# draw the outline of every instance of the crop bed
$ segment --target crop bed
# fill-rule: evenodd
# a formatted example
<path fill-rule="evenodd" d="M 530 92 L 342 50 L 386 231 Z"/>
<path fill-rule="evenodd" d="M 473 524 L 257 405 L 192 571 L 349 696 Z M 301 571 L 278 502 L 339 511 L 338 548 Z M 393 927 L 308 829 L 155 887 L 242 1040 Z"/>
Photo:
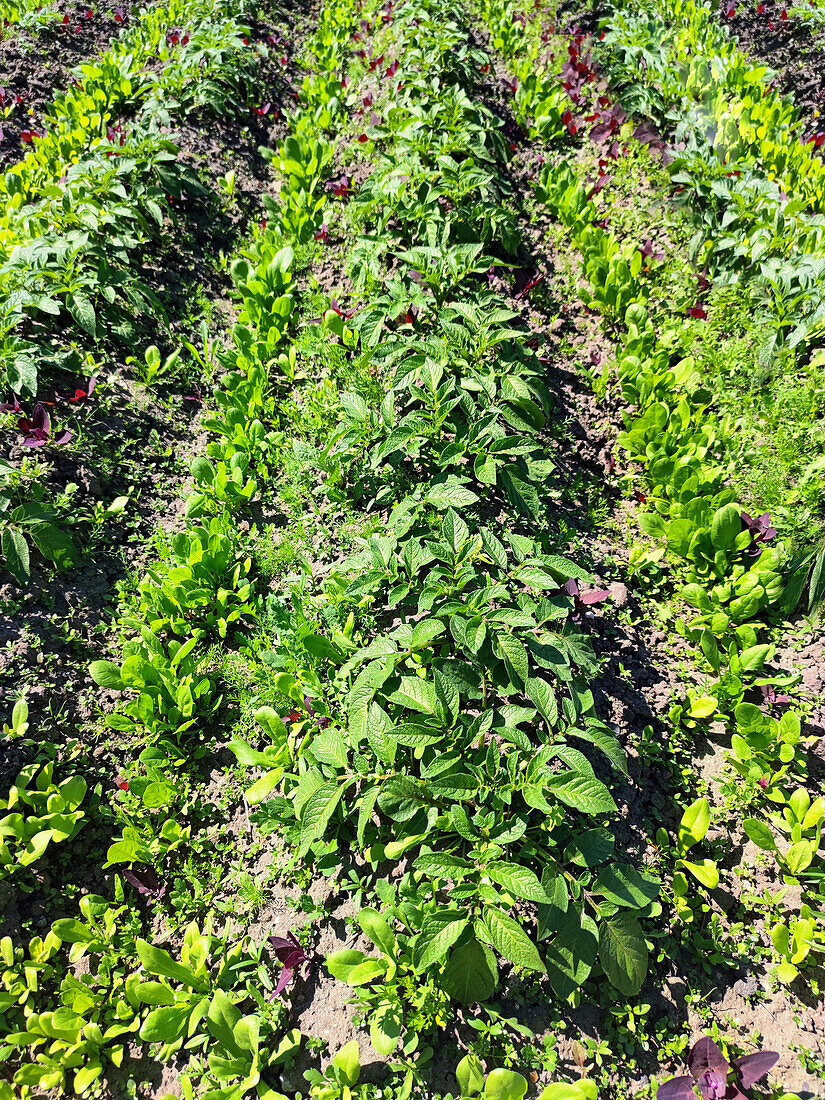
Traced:
<path fill-rule="evenodd" d="M 825 1097 L 825 848 L 825 638 L 817 617 L 825 594 L 825 125 L 819 121 L 825 7 L 676 1 L 665 15 L 647 0 L 523 7 L 508 0 L 317 0 L 309 7 L 258 0 L 164 0 L 142 7 L 0 3 L 0 395 L 4 430 L 0 466 L 0 1100 L 46 1097 L 589 1100 Z"/>

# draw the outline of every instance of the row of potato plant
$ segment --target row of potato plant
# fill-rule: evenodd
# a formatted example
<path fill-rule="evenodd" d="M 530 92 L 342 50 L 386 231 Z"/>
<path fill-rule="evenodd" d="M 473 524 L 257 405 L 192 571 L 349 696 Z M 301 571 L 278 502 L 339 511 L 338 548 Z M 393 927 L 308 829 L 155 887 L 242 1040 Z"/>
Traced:
<path fill-rule="evenodd" d="M 173 202 L 186 193 L 202 195 L 204 189 L 164 132 L 174 114 L 203 107 L 229 113 L 248 100 L 264 44 L 249 45 L 248 5 L 218 0 L 208 6 L 188 0 L 170 0 L 166 4 L 144 7 L 104 54 L 77 67 L 72 85 L 55 99 L 46 115 L 43 134 L 30 133 L 30 150 L 0 178 L 5 213 L 0 221 L 0 363 L 3 389 L 35 397 L 38 391 L 38 377 L 62 367 L 78 374 L 82 360 L 74 344 L 86 345 L 104 331 L 125 341 L 133 339 L 141 316 L 165 317 L 163 306 L 139 271 L 146 244 L 159 240 Z"/>
<path fill-rule="evenodd" d="M 316 135 L 340 117 L 342 86 L 336 74 L 341 50 L 351 33 L 351 12 L 345 5 L 325 8 L 315 48 L 316 71 L 303 83 L 302 100 L 304 109 L 274 160 L 286 185 L 277 208 L 273 204 L 265 231 L 257 237 L 232 268 L 241 304 L 237 323 L 232 330 L 233 347 L 223 357 L 230 370 L 217 396 L 218 412 L 204 423 L 220 440 L 209 444 L 207 458 L 195 460 L 192 471 L 197 486 L 187 500 L 187 515 L 194 525 L 184 534 L 174 537 L 169 559 L 153 570 L 141 586 L 136 609 L 139 617 L 122 620 L 127 632 L 139 627 L 141 636 L 127 643 L 122 663 L 94 662 L 91 675 L 104 687 L 136 691 L 137 697 L 108 720 L 113 727 L 150 743 L 140 756 L 142 774 L 130 780 L 129 797 L 135 807 L 135 819 L 109 849 L 109 862 L 137 864 L 127 873 L 146 890 L 158 890 L 159 877 L 147 870 L 147 864 L 163 871 L 172 852 L 188 839 L 176 821 L 173 807 L 184 801 L 189 785 L 171 781 L 169 766 L 183 765 L 201 751 L 190 739 L 211 722 L 222 702 L 216 682 L 199 674 L 207 646 L 216 636 L 239 641 L 238 627 L 247 628 L 261 618 L 261 600 L 256 600 L 248 561 L 243 556 L 226 515 L 236 514 L 254 499 L 268 499 L 268 484 L 285 447 L 297 447 L 278 430 L 269 367 L 282 370 L 288 380 L 296 367 L 292 352 L 278 352 L 293 305 L 289 291 L 292 244 L 299 245 L 318 229 L 324 201 L 316 193 L 331 155 L 330 143 Z M 314 845 L 323 843 L 335 809 L 340 806 L 349 814 L 354 831 L 361 833 L 368 827 L 366 806 L 386 811 L 393 784 L 383 784 L 384 774 L 372 775 L 382 784 L 365 793 L 365 799 L 345 804 L 343 797 L 359 776 L 318 782 L 319 764 L 350 764 L 342 736 L 343 727 L 319 710 L 322 679 L 307 669 L 280 672 L 275 680 L 282 710 L 306 705 L 305 691 L 313 692 L 316 738 L 303 735 L 302 723 L 265 706 L 256 711 L 256 719 L 275 743 L 264 753 L 242 742 L 233 743 L 240 760 L 269 766 L 292 756 L 297 769 L 305 775 L 301 802 L 297 801 L 296 856 L 312 858 Z M 330 664 L 331 659 L 349 656 L 346 688 L 339 701 L 353 736 L 357 723 L 371 745 L 378 734 L 371 730 L 379 698 L 389 699 L 389 669 L 383 678 L 371 672 L 366 648 L 353 643 L 354 615 L 331 638 L 305 633 L 299 638 L 307 653 Z M 638 977 L 638 952 L 645 953 L 644 941 L 629 915 L 618 912 L 619 907 L 644 908 L 657 891 L 655 882 L 617 866 L 612 877 L 606 868 L 601 883 L 593 888 L 606 898 L 612 890 L 621 900 L 611 907 L 606 899 L 602 906 L 612 919 L 606 926 L 608 935 L 625 936 L 631 941 L 627 951 L 637 951 L 630 979 L 623 978 L 629 964 L 620 939 L 615 971 L 618 981 L 635 983 Z M 548 761 L 555 754 L 575 766 L 557 777 L 558 804 L 608 812 L 616 806 L 583 755 L 560 745 L 556 752 L 546 751 Z M 442 723 L 428 726 L 431 741 L 457 724 L 458 741 L 468 743 L 494 726 L 494 716 L 478 722 L 474 739 L 470 727 L 463 729 L 457 713 L 462 687 L 453 682 L 465 667 L 465 676 L 473 670 L 456 659 L 452 680 L 435 670 L 435 681 L 395 675 L 411 692 L 422 692 L 428 701 L 436 690 L 447 700 L 442 704 Z M 447 507 L 450 502 L 465 506 L 479 499 L 452 474 L 435 481 L 421 503 L 440 504 L 456 555 L 469 560 L 469 534 L 461 519 Z M 465 950 L 457 956 L 453 970 L 468 980 L 474 965 L 482 971 L 474 976 L 476 989 L 455 990 L 456 999 L 469 1000 L 485 995 L 495 962 L 489 946 L 483 948 L 469 935 L 456 946 Z M 562 919 L 568 906 L 557 887 L 552 898 L 539 884 L 539 877 L 525 866 L 493 861 L 485 850 L 485 863 L 497 867 L 513 897 L 531 895 L 533 901 L 553 902 Z M 468 1062 L 459 1073 L 462 1093 L 469 1097 L 484 1089 L 487 1095 L 523 1096 L 528 1083 L 517 1073 L 495 1070 L 485 1081 L 478 1065 Z M 502 912 L 490 919 L 502 953 L 515 957 L 522 965 L 544 968 L 518 924 Z M 387 918 L 398 915 L 393 909 L 385 917 L 368 907 L 361 912 L 361 923 L 389 951 L 388 966 L 403 966 L 408 935 L 394 932 Z M 401 1034 L 397 1006 L 379 1004 L 372 1014 L 372 1034 L 381 1049 L 387 1051 L 388 1036 L 394 1049 Z M 457 804 L 453 812 L 459 814 L 464 773 L 449 768 L 433 778 L 433 788 L 444 799 Z M 593 719 L 583 714 L 579 737 L 596 743 L 621 766 L 621 749 Z M 399 661 L 430 651 L 443 626 L 434 634 L 432 626 L 420 629 Z M 343 474 L 358 452 L 349 448 L 346 458 L 339 444 L 354 434 L 346 420 L 329 443 L 338 451 L 335 469 Z M 191 998 L 173 1016 L 158 1018 L 159 1029 L 173 1029 L 173 1047 L 188 1024 Z M 517 413 L 519 405 L 535 417 L 538 407 L 514 381 L 509 396 L 513 404 L 510 416 L 524 426 L 524 412 Z M 278 766 L 257 783 L 254 798 L 259 799 L 278 784 L 291 793 L 293 785 Z M 552 570 L 555 559 L 529 558 L 531 544 L 527 538 L 517 542 L 516 559 L 539 570 L 545 564 Z M 590 709 L 588 697 L 572 687 L 562 705 L 569 716 Z M 527 651 L 503 630 L 502 649 L 520 670 Z M 351 346 L 356 342 L 353 330 L 347 331 L 334 311 L 327 311 L 324 324 Z M 458 942 L 469 918 L 448 912 L 446 942 Z M 552 1086 L 547 1097 L 592 1097 L 590 1086 Z M 526 677 L 549 714 L 557 712 L 552 692 L 542 687 L 542 680 Z M 496 773 L 496 759 L 488 748 L 481 753 L 478 765 L 488 771 L 487 787 L 504 777 Z M 393 764 L 393 740 L 376 740 L 382 747 L 373 765 L 380 764 L 380 773 Z M 560 559 L 562 566 L 533 584 L 550 583 L 557 588 L 575 566 Z M 504 475 L 535 507 L 539 503 L 528 482 L 521 482 L 515 468 Z M 503 577 L 516 563 L 508 563 L 505 548 L 493 535 L 488 536 Z M 375 689 L 363 700 L 358 718 L 352 712 L 353 695 L 363 694 L 365 681 L 375 679 Z M 569 967 L 578 950 L 559 941 L 560 965 Z M 444 34 L 444 25 L 438 20 L 431 26 L 427 46 L 434 47 Z M 546 619 L 566 616 L 570 602 L 543 609 Z M 502 710 L 501 718 L 513 717 L 509 739 L 517 738 L 526 749 L 525 736 L 519 733 L 514 716 Z M 297 1032 L 290 1032 L 277 1057 L 290 1052 L 298 1042 Z M 565 645 L 559 635 L 559 656 L 582 642 L 574 633 Z M 541 812 L 548 805 L 540 794 L 538 773 L 530 777 Z M 603 834 L 600 852 L 587 858 L 594 863 L 607 858 L 608 838 Z M 400 703 L 416 708 L 420 698 L 400 692 Z M 497 815 L 502 821 L 492 830 L 497 839 L 502 839 L 504 798 Z M 333 1064 L 333 1077 L 348 1059 L 343 1051 Z M 162 810 L 151 825 L 141 810 Z M 443 856 L 450 870 L 468 862 Z M 368 323 L 374 336 L 379 332 L 381 322 L 373 316 Z M 482 671 L 481 680 L 492 693 L 493 677 Z M 355 394 L 342 406 L 360 411 Z M 266 805 L 269 818 L 284 795 Z M 477 686 L 464 684 L 463 691 L 476 698 Z M 466 829 L 477 837 L 466 806 Z M 426 908 L 431 917 L 437 910 L 435 895 Z M 402 813 L 417 828 L 417 812 Z M 586 918 L 591 937 L 596 934 L 593 918 Z M 394 857 L 383 845 L 377 858 Z M 395 854 L 396 859 L 412 845 L 403 843 Z M 149 1039 L 150 1023 L 143 1024 L 141 1035 Z M 476 556 L 482 547 L 477 537 L 472 550 Z M 427 804 L 433 799 L 419 780 Z M 288 663 L 269 653 L 280 668 Z M 513 602 L 511 615 L 524 617 Z M 381 577 L 375 579 L 380 604 Z M 602 951 L 612 961 L 612 945 Z M 576 937 L 571 913 L 569 933 Z M 346 962 L 340 955 L 331 968 Z M 417 548 L 425 564 L 427 551 Z M 524 568 L 517 581 L 526 583 Z M 455 764 L 457 743 L 450 757 Z M 413 1081 L 407 1074 L 406 1092 Z M 398 773 L 396 788 L 405 777 Z M 510 765 L 510 777 L 518 770 Z"/>
<path fill-rule="evenodd" d="M 0 178 L 0 192 L 7 200 L 0 224 L 0 359 L 3 364 L 2 389 L 10 388 L 12 400 L 1 406 L 24 434 L 26 446 L 66 445 L 75 434 L 53 423 L 68 402 L 85 403 L 94 393 L 94 377 L 70 397 L 58 395 L 57 409 L 40 402 L 28 410 L 17 395 L 35 396 L 59 377 L 95 372 L 95 354 L 110 341 L 133 342 L 149 315 L 164 325 L 167 311 L 142 274 L 148 248 L 160 244 L 174 214 L 173 203 L 188 197 L 205 198 L 206 191 L 165 133 L 174 115 L 202 108 L 221 113 L 236 111 L 250 95 L 265 45 L 249 46 L 248 5 L 217 2 L 208 6 L 171 0 L 168 4 L 144 8 L 105 53 L 77 68 L 73 84 L 51 106 L 43 135 L 33 135 L 30 152 Z M 29 584 L 33 549 L 59 569 L 77 563 L 78 545 L 48 500 L 28 500 L 19 485 L 23 472 L 12 463 L 0 462 L 0 559 L 19 585 Z M 113 515 L 126 504 L 123 498 L 107 509 Z"/>
<path fill-rule="evenodd" d="M 320 319 L 350 365 L 359 385 L 338 395 L 333 423 L 292 443 L 293 467 L 322 482 L 324 496 L 385 516 L 385 535 L 374 535 L 332 569 L 322 590 L 288 608 L 266 659 L 277 671 L 275 705 L 256 712 L 266 745 L 236 738 L 232 745 L 240 762 L 265 769 L 248 793 L 260 825 L 290 843 L 296 865 L 362 854 L 380 907 L 366 906 L 357 919 L 379 955 L 348 949 L 327 958 L 330 972 L 355 987 L 377 1052 L 404 1060 L 420 1053 L 419 1038 L 441 1020 L 449 999 L 471 1005 L 488 999 L 510 966 L 541 975 L 559 1000 L 579 999 L 590 974 L 602 973 L 626 997 L 640 991 L 649 954 L 640 920 L 658 912 L 658 882 L 617 857 L 607 824 L 618 808 L 603 776 L 625 773 L 624 753 L 611 730 L 596 716 L 588 683 L 598 665 L 578 621 L 590 575 L 574 562 L 553 552 L 544 489 L 553 466 L 542 443 L 552 408 L 526 328 L 487 285 L 486 273 L 520 250 L 515 221 L 506 204 L 508 143 L 496 118 L 474 98 L 490 58 L 471 44 L 463 12 L 415 1 L 392 9 L 397 39 L 382 60 L 399 84 L 367 93 L 374 116 L 363 133 L 373 172 L 346 204 L 347 237 L 355 237 L 344 264 L 355 297 L 370 304 L 354 312 L 335 303 Z M 564 1086 L 571 1095 L 586 1095 L 590 1083 Z"/>
<path fill-rule="evenodd" d="M 658 331 L 651 318 L 642 253 L 635 242 L 622 243 L 604 226 L 593 186 L 580 179 L 566 160 L 547 163 L 537 182 L 537 196 L 566 227 L 579 252 L 586 281 L 585 304 L 603 315 L 616 341 L 616 369 L 629 412 L 618 441 L 632 460 L 646 467 L 648 509 L 639 515 L 643 532 L 662 541 L 680 569 L 680 596 L 698 612 L 688 622 L 678 621 L 677 628 L 701 650 L 711 676 L 701 689 L 687 688 L 685 699 L 669 711 L 672 725 L 694 731 L 722 718 L 730 731 L 730 764 L 743 780 L 760 815 L 744 820 L 745 833 L 760 847 L 775 853 L 786 885 L 802 884 L 804 892 L 798 916 L 775 922 L 770 932 L 778 956 L 777 977 L 789 982 L 825 948 L 819 892 L 820 848 L 825 801 L 807 793 L 807 745 L 799 711 L 782 705 L 773 713 L 770 702 L 799 679 L 766 670 L 775 652 L 768 624 L 785 619 L 796 607 L 807 581 L 812 605 L 817 601 L 822 559 L 810 554 L 791 562 L 766 514 L 755 519 L 745 512 L 729 482 L 732 469 L 726 453 L 738 446 L 731 426 L 714 415 L 691 358 L 683 356 L 661 316 Z M 534 78 L 541 94 L 521 97 L 527 124 L 562 134 L 564 112 L 583 107 L 567 74 L 554 65 Z M 757 149 L 776 172 L 774 141 L 787 150 L 785 186 L 818 179 L 817 171 L 806 173 L 811 152 L 798 142 L 800 126 L 795 123 L 787 140 L 781 135 L 766 138 Z M 597 48 L 614 50 L 608 70 L 615 80 L 631 52 L 615 46 L 622 27 L 642 18 L 623 11 Z M 670 67 L 670 95 L 660 119 L 663 125 L 679 88 L 679 119 L 697 88 L 689 74 Z M 520 33 L 512 47 L 523 74 L 541 53 L 541 37 Z M 735 71 L 746 72 L 745 85 L 763 87 L 764 71 L 752 69 L 727 41 L 723 53 Z M 513 22 L 510 4 L 486 6 L 493 30 Z M 720 31 L 703 17 L 702 25 L 709 27 L 706 64 L 714 71 L 728 71 L 712 59 Z M 743 81 L 732 81 L 725 109 L 733 119 L 742 117 L 732 93 Z M 585 43 L 571 39 L 571 52 L 586 58 L 584 69 L 595 72 Z M 714 886 L 719 876 L 694 873 L 705 886 Z M 767 94 L 764 109 L 770 118 L 778 99 Z M 672 166 L 674 182 L 684 184 L 680 162 Z M 677 893 L 687 891 L 683 874 L 673 878 Z M 631 96 L 622 101 L 633 109 L 648 109 Z M 795 109 L 782 103 L 784 114 L 795 121 Z M 813 201 L 807 193 L 800 200 L 800 212 Z M 698 51 L 690 63 L 701 67 L 703 55 Z M 762 109 L 748 99 L 747 108 L 759 115 Z M 768 705 L 753 702 L 760 692 Z M 719 226 L 708 238 L 720 240 Z M 697 187 L 700 212 L 704 194 Z M 559 125 L 547 127 L 545 115 Z M 690 3 L 690 19 L 699 18 Z"/>
<path fill-rule="evenodd" d="M 243 1096 L 255 1091 L 272 1098 L 280 1066 L 296 1054 L 301 1034 L 287 1026 L 285 1006 L 271 998 L 274 955 L 244 939 L 234 944 L 213 932 L 211 918 L 202 931 L 194 922 L 187 929 L 179 960 L 141 937 L 142 920 L 116 875 L 114 903 L 94 894 L 81 899 L 79 918 L 57 920 L 44 938 L 36 937 L 24 948 L 4 938 L 1 1007 L 3 1057 L 18 1059 L 13 1086 L 1 1083 L 4 1097 L 42 1088 L 72 1089 L 81 1095 L 93 1090 L 107 1063 L 123 1066 L 127 1043 L 142 1039 L 162 1062 L 186 1052 L 188 1063 L 181 1081 L 184 1095 Z M 200 673 L 212 638 L 226 637 L 247 612 L 252 592 L 232 516 L 252 495 L 233 495 L 217 474 L 211 483 L 189 500 L 187 529 L 175 537 L 170 555 L 150 571 L 121 627 L 126 640 L 122 663 L 94 662 L 91 671 L 98 684 L 139 689 L 135 705 L 110 718 L 111 727 L 134 736 L 131 742 L 140 752 L 135 772 L 119 784 L 129 799 L 118 815 L 125 824 L 108 851 L 108 866 L 127 866 L 123 877 L 142 896 L 162 896 L 152 864 L 160 866 L 190 835 L 177 819 L 193 779 L 181 781 L 175 769 L 203 754 L 201 726 L 221 705 L 218 684 Z M 293 135 L 279 153 L 286 157 L 295 150 L 307 170 L 266 230 L 256 234 L 234 271 L 248 316 L 256 299 L 260 309 L 253 340 L 241 313 L 226 362 L 212 428 L 235 442 L 225 444 L 226 466 L 235 474 L 233 459 L 250 441 L 259 467 L 258 413 L 269 415 L 267 371 L 273 349 L 283 337 L 291 307 L 290 295 L 270 292 L 288 287 L 293 248 L 307 232 L 305 216 L 324 165 L 302 155 L 313 144 L 301 134 L 327 101 L 327 85 L 319 92 L 308 77 Z M 48 839 L 65 837 L 68 825 L 26 814 L 26 830 L 38 825 L 36 851 L 25 850 L 11 866 L 26 866 L 44 851 Z M 330 34 L 348 33 L 344 4 L 323 11 L 317 41 L 322 48 Z M 21 781 L 35 779 L 40 790 L 52 780 L 48 768 L 36 776 L 25 773 L 14 789 L 37 810 L 37 796 L 28 796 Z M 83 957 L 90 959 L 89 971 L 79 980 L 70 967 Z M 73 789 L 65 792 L 76 817 L 83 792 Z M 25 715 L 16 712 L 12 732 L 25 733 Z M 239 408 L 246 419 L 231 416 Z"/>

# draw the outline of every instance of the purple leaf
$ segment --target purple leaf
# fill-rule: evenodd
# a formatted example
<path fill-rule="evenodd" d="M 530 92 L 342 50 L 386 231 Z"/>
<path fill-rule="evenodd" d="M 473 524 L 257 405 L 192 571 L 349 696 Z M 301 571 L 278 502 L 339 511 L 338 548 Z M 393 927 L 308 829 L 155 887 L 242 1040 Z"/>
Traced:
<path fill-rule="evenodd" d="M 308 957 L 303 948 L 293 933 L 289 932 L 286 937 L 270 936 L 269 943 L 273 953 L 283 966 L 273 997 L 280 995 L 292 978 L 296 970 L 307 961 Z"/>
<path fill-rule="evenodd" d="M 50 416 L 44 404 L 39 402 L 35 404 L 32 415 L 32 421 L 34 429 L 45 432 L 47 436 L 50 432 Z"/>
<path fill-rule="evenodd" d="M 716 1068 L 707 1070 L 700 1075 L 697 1082 L 702 1100 L 724 1100 L 728 1097 L 727 1074 L 727 1069 Z"/>
<path fill-rule="evenodd" d="M 54 445 L 65 445 L 73 438 L 74 432 L 68 429 L 64 429 L 51 440 Z"/>
<path fill-rule="evenodd" d="M 661 144 L 661 136 L 655 126 L 648 122 L 642 122 L 636 128 L 633 135 L 636 140 L 641 144 L 647 145 L 652 144 Z"/>
<path fill-rule="evenodd" d="M 276 997 L 280 995 L 289 983 L 292 978 L 294 973 L 293 969 L 284 965 L 277 984 L 274 991 L 273 997 Z"/>
<path fill-rule="evenodd" d="M 759 1081 L 762 1077 L 766 1076 L 779 1059 L 778 1052 L 762 1050 L 734 1060 L 733 1064 L 739 1072 L 742 1086 L 747 1088 Z"/>
<path fill-rule="evenodd" d="M 139 865 L 131 869 L 126 869 L 122 871 L 123 878 L 133 886 L 141 896 L 148 896 L 159 899 L 165 895 L 167 890 L 167 883 L 162 883 L 156 871 L 149 865 Z"/>
<path fill-rule="evenodd" d="M 656 1100 L 696 1100 L 696 1096 L 693 1085 L 693 1078 L 686 1076 L 682 1076 L 674 1078 L 660 1086 L 657 1091 Z"/>
<path fill-rule="evenodd" d="M 694 1044 L 688 1056 L 688 1068 L 694 1079 L 698 1080 L 702 1074 L 708 1071 L 720 1071 L 727 1075 L 729 1065 L 716 1043 L 711 1038 L 703 1037 Z"/>
<path fill-rule="evenodd" d="M 610 590 L 594 590 L 580 595 L 578 600 L 585 606 L 591 606 L 599 603 L 610 597 Z"/>

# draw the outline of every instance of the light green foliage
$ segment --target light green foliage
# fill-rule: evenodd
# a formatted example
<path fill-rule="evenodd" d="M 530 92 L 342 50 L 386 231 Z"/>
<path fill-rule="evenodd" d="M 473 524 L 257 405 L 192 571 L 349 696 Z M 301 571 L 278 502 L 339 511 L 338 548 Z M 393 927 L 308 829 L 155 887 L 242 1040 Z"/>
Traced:
<path fill-rule="evenodd" d="M 84 812 L 80 807 L 85 798 L 87 786 L 85 779 L 78 775 L 68 777 L 58 784 L 53 779 L 54 764 L 50 762 L 40 766 L 36 763 L 25 765 L 9 789 L 8 795 L 0 801 L 0 872 L 0 878 L 12 875 L 33 864 L 44 855 L 50 844 L 71 840 L 83 825 Z M 22 712 L 17 705 L 13 723 L 18 730 L 22 724 Z"/>

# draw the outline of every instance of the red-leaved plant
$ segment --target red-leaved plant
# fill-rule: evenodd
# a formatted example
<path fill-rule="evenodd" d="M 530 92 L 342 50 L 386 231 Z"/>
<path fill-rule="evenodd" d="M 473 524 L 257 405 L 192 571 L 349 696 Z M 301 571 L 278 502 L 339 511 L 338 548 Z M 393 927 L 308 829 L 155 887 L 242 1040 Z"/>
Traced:
<path fill-rule="evenodd" d="M 659 1087 L 657 1091 L 657 1100 L 696 1100 L 697 1095 L 706 1100 L 749 1100 L 741 1090 L 750 1087 L 767 1074 L 779 1058 L 778 1053 L 771 1051 L 759 1051 L 728 1062 L 715 1042 L 711 1038 L 703 1037 L 694 1044 L 688 1056 L 688 1068 L 691 1075 L 673 1078 Z M 728 1081 L 732 1071 L 734 1080 Z"/>

